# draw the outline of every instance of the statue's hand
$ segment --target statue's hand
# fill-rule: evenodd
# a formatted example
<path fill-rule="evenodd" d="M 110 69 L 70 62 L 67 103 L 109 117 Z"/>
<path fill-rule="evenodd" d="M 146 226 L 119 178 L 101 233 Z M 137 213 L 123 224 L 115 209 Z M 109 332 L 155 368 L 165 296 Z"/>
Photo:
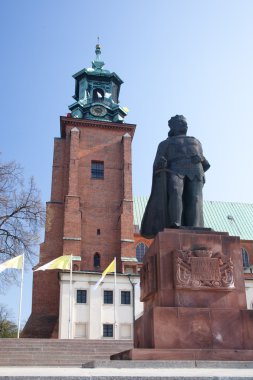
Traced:
<path fill-rule="evenodd" d="M 204 158 L 203 162 L 202 160 L 202 166 L 205 173 L 210 167 L 210 165 L 208 161 Z"/>
<path fill-rule="evenodd" d="M 191 162 L 194 164 L 198 164 L 202 161 L 200 156 L 199 155 L 195 155 L 191 157 Z"/>

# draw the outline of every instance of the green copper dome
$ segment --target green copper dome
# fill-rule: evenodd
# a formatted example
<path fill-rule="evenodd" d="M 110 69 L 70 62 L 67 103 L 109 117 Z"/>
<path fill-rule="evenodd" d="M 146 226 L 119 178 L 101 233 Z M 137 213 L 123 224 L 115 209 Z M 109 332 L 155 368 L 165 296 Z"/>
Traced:
<path fill-rule="evenodd" d="M 127 112 L 126 108 L 121 108 L 119 105 L 119 97 L 120 87 L 123 82 L 116 73 L 103 69 L 104 63 L 101 59 L 101 48 L 99 43 L 97 43 L 95 51 L 96 57 L 92 64 L 92 68 L 85 68 L 73 75 L 75 82 L 75 95 L 72 97 L 77 101 L 68 107 L 71 112 L 71 116 L 74 118 L 97 120 L 101 120 L 111 122 L 123 122 L 125 115 L 126 117 Z"/>

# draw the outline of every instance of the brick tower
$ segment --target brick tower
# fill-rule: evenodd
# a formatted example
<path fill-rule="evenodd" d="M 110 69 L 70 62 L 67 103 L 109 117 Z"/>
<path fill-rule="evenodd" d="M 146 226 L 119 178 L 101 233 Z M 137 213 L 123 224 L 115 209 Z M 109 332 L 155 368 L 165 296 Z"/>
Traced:
<path fill-rule="evenodd" d="M 72 113 L 60 118 L 61 137 L 55 139 L 54 146 L 51 199 L 47 204 L 45 235 L 45 240 L 41 245 L 40 251 L 39 266 L 44 264 L 62 255 L 68 255 L 81 256 L 81 262 L 73 262 L 74 271 L 85 271 L 102 272 L 115 257 L 117 258 L 117 272 L 122 273 L 131 266 L 135 273 L 136 267 L 133 226 L 132 180 L 131 144 L 136 125 L 123 123 L 128 109 L 119 107 L 119 93 L 122 80 L 113 72 L 103 69 L 104 63 L 100 58 L 100 44 L 96 44 L 96 58 L 92 63 L 92 68 L 84 69 L 74 75 L 75 83 L 75 102 L 69 108 Z M 31 337 L 58 338 L 59 298 L 59 270 L 34 272 L 33 288 L 32 312 L 23 332 L 23 337 Z"/>

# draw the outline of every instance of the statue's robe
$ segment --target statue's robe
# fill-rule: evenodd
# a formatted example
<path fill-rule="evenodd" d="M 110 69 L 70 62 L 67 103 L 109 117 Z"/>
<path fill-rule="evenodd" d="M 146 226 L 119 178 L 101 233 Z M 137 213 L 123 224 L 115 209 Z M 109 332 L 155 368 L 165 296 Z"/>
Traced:
<path fill-rule="evenodd" d="M 169 228 L 174 223 L 170 218 L 168 205 L 170 194 L 168 190 L 168 177 L 172 173 L 182 179 L 182 187 L 183 185 L 183 180 L 186 176 L 188 180 L 193 181 L 198 180 L 202 190 L 204 179 L 204 173 L 210 166 L 208 162 L 203 155 L 201 143 L 193 137 L 181 135 L 167 138 L 159 144 L 153 167 L 153 174 L 151 194 L 144 213 L 141 226 L 141 235 L 147 238 L 153 238 L 159 232 L 165 228 Z M 198 219 L 203 221 L 203 204 L 199 211 L 201 214 Z M 199 227 L 204 226 L 201 221 Z M 184 224 L 182 215 L 182 226 Z"/>

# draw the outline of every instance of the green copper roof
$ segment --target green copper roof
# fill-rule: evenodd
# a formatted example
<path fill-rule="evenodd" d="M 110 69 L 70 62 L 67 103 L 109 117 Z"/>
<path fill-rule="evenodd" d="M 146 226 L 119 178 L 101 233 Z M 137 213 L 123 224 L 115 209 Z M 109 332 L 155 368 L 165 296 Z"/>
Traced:
<path fill-rule="evenodd" d="M 78 79 L 78 78 L 84 76 L 82 75 L 94 76 L 98 78 L 101 77 L 101 78 L 106 77 L 109 79 L 113 79 L 120 84 L 124 84 L 123 83 L 122 79 L 114 72 L 110 72 L 109 70 L 102 69 L 105 64 L 101 59 L 101 48 L 99 42 L 99 38 L 98 40 L 98 44 L 97 42 L 95 51 L 96 57 L 94 61 L 92 61 L 92 67 L 90 68 L 85 68 L 73 75 L 73 78 Z"/>
<path fill-rule="evenodd" d="M 228 232 L 232 236 L 239 236 L 243 240 L 253 240 L 253 204 L 241 203 L 228 202 L 210 201 L 204 201 L 204 219 L 205 227 L 209 227 L 216 231 L 224 232 Z M 136 196 L 134 199 L 134 224 L 140 226 L 142 218 L 148 199 L 148 197 L 142 196 Z"/>
<path fill-rule="evenodd" d="M 124 123 L 124 118 L 128 112 L 127 107 L 121 107 L 119 103 L 119 98 L 120 88 L 123 81 L 115 73 L 103 69 L 104 63 L 101 59 L 101 48 L 98 40 L 95 51 L 96 56 L 94 61 L 92 61 L 92 67 L 83 69 L 77 73 L 73 75 L 75 82 L 75 93 L 73 97 L 76 101 L 69 106 L 72 118 L 95 120 L 118 123 Z"/>

